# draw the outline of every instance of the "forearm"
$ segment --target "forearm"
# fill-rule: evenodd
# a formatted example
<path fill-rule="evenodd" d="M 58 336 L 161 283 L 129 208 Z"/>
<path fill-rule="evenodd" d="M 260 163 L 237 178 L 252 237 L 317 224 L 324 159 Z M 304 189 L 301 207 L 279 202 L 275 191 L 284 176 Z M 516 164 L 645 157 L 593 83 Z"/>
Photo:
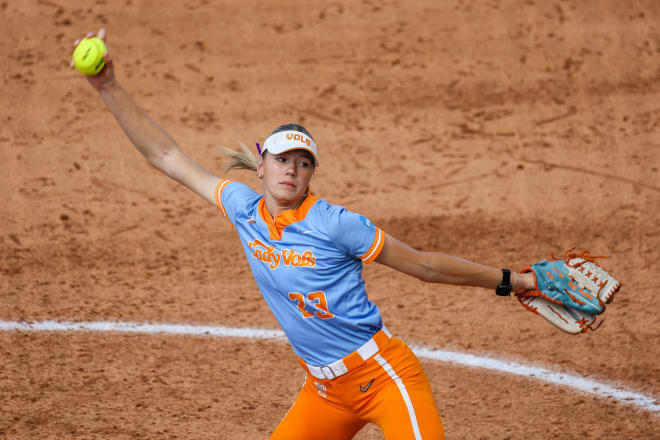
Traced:
<path fill-rule="evenodd" d="M 484 265 L 460 258 L 439 253 L 429 252 L 424 253 L 424 261 L 423 265 L 425 269 L 420 279 L 429 282 L 468 286 L 495 289 L 502 281 L 502 269 Z M 512 270 L 510 281 L 514 292 L 521 292 L 534 289 L 534 284 L 533 274 L 528 273 L 521 274 Z"/>
<path fill-rule="evenodd" d="M 502 279 L 502 274 L 501 269 L 484 265 L 460 258 L 433 252 L 425 252 L 423 265 L 425 269 L 420 277 L 424 281 L 436 283 L 471 286 L 475 287 L 494 288 L 498 286 Z"/>
<path fill-rule="evenodd" d="M 388 234 L 381 252 L 376 261 L 387 266 L 427 282 L 479 287 L 494 289 L 502 282 L 502 269 L 484 265 L 460 258 L 440 253 L 418 251 Z M 515 293 L 534 289 L 534 279 L 532 274 L 511 272 L 511 283 Z"/>
<path fill-rule="evenodd" d="M 124 132 L 135 147 L 147 160 L 157 167 L 162 158 L 174 150 L 178 149 L 176 142 L 169 134 L 147 115 L 145 111 L 139 107 L 117 80 L 115 79 L 99 89 L 100 96 L 119 124 Z"/>

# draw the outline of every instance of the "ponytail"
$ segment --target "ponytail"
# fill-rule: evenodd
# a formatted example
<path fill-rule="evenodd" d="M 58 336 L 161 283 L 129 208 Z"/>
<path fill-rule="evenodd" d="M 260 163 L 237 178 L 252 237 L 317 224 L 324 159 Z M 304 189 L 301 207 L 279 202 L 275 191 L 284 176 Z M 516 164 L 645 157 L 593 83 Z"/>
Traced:
<path fill-rule="evenodd" d="M 237 139 L 238 143 L 242 150 L 235 150 L 221 145 L 221 153 L 228 161 L 226 171 L 233 169 L 241 169 L 257 171 L 258 159 L 254 154 L 247 146 Z"/>

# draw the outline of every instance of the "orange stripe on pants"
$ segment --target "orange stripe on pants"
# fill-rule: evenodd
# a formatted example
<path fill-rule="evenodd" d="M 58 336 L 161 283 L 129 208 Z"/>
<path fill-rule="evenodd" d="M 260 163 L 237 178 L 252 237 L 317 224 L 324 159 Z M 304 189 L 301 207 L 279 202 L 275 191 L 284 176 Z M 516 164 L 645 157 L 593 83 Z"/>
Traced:
<path fill-rule="evenodd" d="M 375 423 L 380 427 L 387 440 L 444 439 L 442 424 L 428 381 L 418 360 L 406 344 L 396 338 L 392 338 L 385 348 L 359 367 L 333 380 L 316 379 L 309 374 L 294 404 L 271 436 L 271 440 L 339 440 L 350 439 L 367 423 Z"/>

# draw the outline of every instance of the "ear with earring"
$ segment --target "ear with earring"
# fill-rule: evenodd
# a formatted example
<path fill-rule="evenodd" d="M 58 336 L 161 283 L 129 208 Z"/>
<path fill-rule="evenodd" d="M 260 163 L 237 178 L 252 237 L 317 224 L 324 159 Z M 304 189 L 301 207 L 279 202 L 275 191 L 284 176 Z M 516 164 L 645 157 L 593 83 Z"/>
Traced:
<path fill-rule="evenodd" d="M 263 168 L 263 160 L 262 156 L 259 156 L 258 161 L 256 172 L 257 172 L 257 177 L 260 179 L 262 179 L 264 175 Z M 257 144 L 257 148 L 260 153 L 260 151 L 259 144 Z"/>

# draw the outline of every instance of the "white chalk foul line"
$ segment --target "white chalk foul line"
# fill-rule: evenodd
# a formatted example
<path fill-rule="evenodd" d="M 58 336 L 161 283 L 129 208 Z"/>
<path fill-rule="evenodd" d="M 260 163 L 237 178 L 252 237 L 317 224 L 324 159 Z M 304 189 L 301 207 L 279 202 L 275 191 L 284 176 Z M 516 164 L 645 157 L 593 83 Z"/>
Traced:
<path fill-rule="evenodd" d="M 574 389 L 606 398 L 611 398 L 627 404 L 631 404 L 651 412 L 660 413 L 660 400 L 623 387 L 615 387 L 590 379 L 537 367 L 485 357 L 445 350 L 434 350 L 421 347 L 411 347 L 418 357 L 431 359 L 449 363 L 455 363 L 471 367 L 482 368 L 530 378 Z"/>
<path fill-rule="evenodd" d="M 114 332 L 144 334 L 161 334 L 207 336 L 277 340 L 287 341 L 282 331 L 250 328 L 237 328 L 217 326 L 207 326 L 172 324 L 154 324 L 123 322 L 72 322 L 60 321 L 22 322 L 0 321 L 0 331 L 27 331 L 50 332 L 84 331 L 99 332 Z"/>
<path fill-rule="evenodd" d="M 653 413 L 660 413 L 660 400 L 650 396 L 622 387 L 615 387 L 590 379 L 528 365 L 453 351 L 433 349 L 422 347 L 411 347 L 418 357 L 449 363 L 484 369 L 531 378 L 595 395 L 604 398 L 611 398 L 625 404 L 630 404 Z M 156 324 L 121 322 L 68 322 L 62 321 L 22 322 L 0 321 L 0 331 L 26 331 L 49 332 L 85 331 L 96 332 L 114 332 L 144 334 L 163 334 L 242 338 L 272 340 L 286 342 L 284 332 L 277 330 L 268 330 L 253 328 L 242 328 L 173 324 Z"/>

